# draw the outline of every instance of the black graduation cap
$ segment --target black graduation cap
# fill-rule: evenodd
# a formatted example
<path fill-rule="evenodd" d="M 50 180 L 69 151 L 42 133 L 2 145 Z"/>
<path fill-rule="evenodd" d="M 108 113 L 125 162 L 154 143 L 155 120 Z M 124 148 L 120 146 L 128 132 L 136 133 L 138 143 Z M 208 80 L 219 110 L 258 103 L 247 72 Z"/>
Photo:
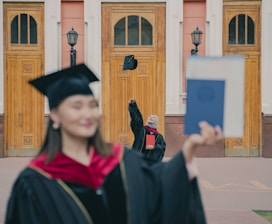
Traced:
<path fill-rule="evenodd" d="M 129 55 L 124 57 L 123 70 L 133 70 L 137 68 L 137 59 L 135 59 L 134 55 Z"/>
<path fill-rule="evenodd" d="M 91 70 L 84 64 L 80 64 L 78 65 L 61 70 L 55 72 L 29 81 L 30 84 L 32 85 L 43 94 L 47 96 L 48 98 L 50 109 L 57 106 L 62 101 L 66 98 L 72 95 L 80 94 L 87 95 L 94 95 L 89 85 L 91 82 L 100 81 Z"/>

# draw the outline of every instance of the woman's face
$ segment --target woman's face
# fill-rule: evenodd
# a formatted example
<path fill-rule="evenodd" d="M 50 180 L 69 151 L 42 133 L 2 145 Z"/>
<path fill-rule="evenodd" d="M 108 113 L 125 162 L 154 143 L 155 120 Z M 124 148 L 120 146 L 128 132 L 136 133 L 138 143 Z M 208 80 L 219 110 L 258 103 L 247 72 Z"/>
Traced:
<path fill-rule="evenodd" d="M 93 136 L 98 128 L 100 118 L 98 105 L 96 101 L 92 95 L 74 95 L 64 99 L 58 107 L 51 110 L 51 118 L 53 122 L 59 124 L 62 134 L 70 135 L 70 136 L 82 138 L 88 138 Z"/>

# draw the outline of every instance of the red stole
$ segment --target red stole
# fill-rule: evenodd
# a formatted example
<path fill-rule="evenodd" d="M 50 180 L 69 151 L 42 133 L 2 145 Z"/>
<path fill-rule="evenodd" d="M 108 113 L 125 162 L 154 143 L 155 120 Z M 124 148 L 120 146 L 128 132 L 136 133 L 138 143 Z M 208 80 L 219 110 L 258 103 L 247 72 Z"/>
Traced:
<path fill-rule="evenodd" d="M 152 128 L 148 126 L 143 126 L 151 133 L 158 133 L 157 129 Z"/>
<path fill-rule="evenodd" d="M 59 179 L 70 182 L 77 183 L 88 186 L 95 189 L 99 188 L 104 182 L 104 178 L 117 166 L 122 158 L 123 154 L 123 146 L 120 144 L 112 146 L 113 155 L 107 157 L 103 157 L 96 152 L 96 150 L 92 150 L 90 154 L 90 159 L 91 163 L 87 166 L 80 163 L 60 152 L 56 154 L 54 158 L 49 164 L 45 164 L 46 154 L 43 154 L 36 158 L 31 161 L 28 166 L 34 169 L 42 170 L 47 174 L 53 179 Z"/>

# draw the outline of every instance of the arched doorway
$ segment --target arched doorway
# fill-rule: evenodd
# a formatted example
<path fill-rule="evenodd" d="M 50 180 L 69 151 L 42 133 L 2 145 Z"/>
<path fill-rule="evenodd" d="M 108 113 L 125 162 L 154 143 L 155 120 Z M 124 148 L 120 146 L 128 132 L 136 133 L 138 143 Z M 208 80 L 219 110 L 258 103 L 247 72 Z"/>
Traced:
<path fill-rule="evenodd" d="M 130 120 L 128 112 L 128 101 L 131 97 L 136 99 L 145 120 L 149 114 L 157 114 L 159 117 L 159 130 L 164 133 L 165 94 L 165 4 L 160 3 L 154 4 L 147 3 L 131 4 L 116 4 L 104 3 L 102 6 L 102 94 L 103 128 L 107 140 L 121 142 L 128 145 L 132 144 L 133 138 L 129 123 Z M 122 70 L 124 56 L 133 54 L 138 61 L 138 67 L 134 70 Z"/>
<path fill-rule="evenodd" d="M 229 138 L 225 140 L 225 156 L 261 156 L 262 149 L 261 134 L 261 97 L 260 58 L 260 15 L 261 1 L 243 1 L 239 2 L 235 1 L 224 2 L 224 18 L 223 25 L 224 29 L 223 50 L 223 54 L 243 54 L 246 60 L 245 77 L 245 93 L 244 112 L 245 110 L 244 119 L 244 134 L 243 138 Z"/>
<path fill-rule="evenodd" d="M 5 20 L 4 27 L 4 58 L 5 62 L 4 73 L 4 105 L 4 156 L 31 156 L 36 155 L 37 151 L 40 146 L 44 131 L 44 97 L 28 85 L 28 80 L 41 75 L 44 70 L 44 33 L 43 29 L 44 17 L 44 8 L 43 3 L 4 3 L 4 16 Z"/>

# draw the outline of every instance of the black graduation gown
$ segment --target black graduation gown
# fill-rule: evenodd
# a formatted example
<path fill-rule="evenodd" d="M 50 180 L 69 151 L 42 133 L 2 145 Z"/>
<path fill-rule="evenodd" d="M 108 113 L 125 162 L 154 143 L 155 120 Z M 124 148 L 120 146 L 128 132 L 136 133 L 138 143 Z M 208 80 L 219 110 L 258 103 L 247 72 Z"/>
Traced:
<path fill-rule="evenodd" d="M 198 187 L 197 180 L 189 181 L 184 161 L 183 155 L 181 152 L 168 162 L 161 162 L 155 163 L 149 160 L 141 154 L 126 148 L 123 157 L 119 164 L 109 175 L 105 180 L 103 186 L 98 189 L 92 189 L 82 185 L 53 180 L 31 168 L 27 168 L 21 172 L 13 187 L 8 204 L 5 222 L 6 224 L 13 223 L 31 224 L 32 223 L 63 223 L 67 224 L 72 223 L 87 223 L 104 224 L 108 223 L 119 224 L 127 223 L 132 224 L 191 224 L 195 223 L 199 224 L 206 223 L 204 212 Z M 95 213 L 92 206 L 95 206 L 100 216 Z M 101 200 L 95 196 L 94 192 L 98 195 L 102 195 Z"/>
<path fill-rule="evenodd" d="M 159 132 L 155 133 L 153 133 L 155 136 L 155 145 L 153 150 L 147 150 L 146 147 L 146 135 L 151 133 L 145 128 L 143 120 L 142 115 L 136 103 L 132 103 L 134 104 L 129 104 L 128 108 L 130 115 L 131 119 L 130 124 L 132 131 L 134 135 L 134 141 L 132 147 L 133 150 L 139 151 L 144 154 L 148 157 L 156 161 L 160 161 L 163 159 L 165 152 L 166 147 L 166 143 L 163 137 Z"/>

